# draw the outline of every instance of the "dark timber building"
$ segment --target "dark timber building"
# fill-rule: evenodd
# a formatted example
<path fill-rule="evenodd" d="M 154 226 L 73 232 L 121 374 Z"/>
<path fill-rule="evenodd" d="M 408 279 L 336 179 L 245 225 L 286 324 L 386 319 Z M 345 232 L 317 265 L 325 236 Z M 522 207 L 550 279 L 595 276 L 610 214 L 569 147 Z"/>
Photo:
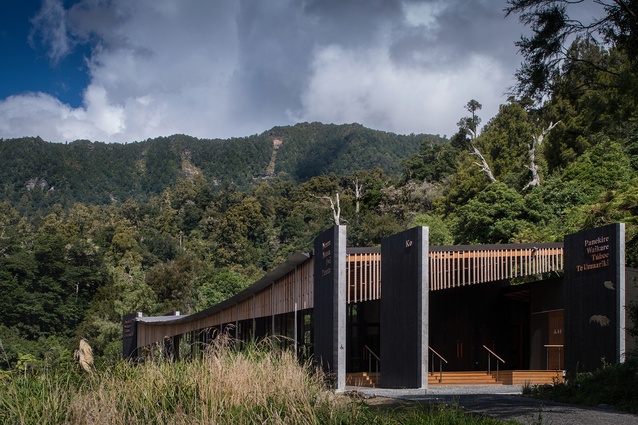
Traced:
<path fill-rule="evenodd" d="M 314 253 L 296 254 L 242 292 L 221 303 L 195 314 L 145 317 L 140 312 L 123 318 L 123 356 L 136 358 L 158 349 L 173 356 L 196 350 L 225 331 L 240 343 L 275 335 L 286 336 L 277 343 L 294 348 L 300 355 L 311 356 L 334 376 L 334 387 L 342 391 L 347 383 L 362 385 L 375 381 L 388 388 L 426 388 L 430 384 L 445 383 L 443 371 L 477 371 L 501 383 L 520 383 L 534 379 L 531 371 L 551 371 L 539 379 L 549 380 L 599 368 L 603 362 L 622 362 L 627 346 L 625 335 L 625 305 L 635 292 L 633 281 L 638 277 L 638 270 L 625 268 L 624 224 L 616 224 L 567 236 L 564 243 L 538 244 L 511 244 L 437 247 L 428 245 L 428 228 L 415 228 L 385 239 L 380 248 L 346 248 L 346 226 L 335 226 L 316 238 Z"/>

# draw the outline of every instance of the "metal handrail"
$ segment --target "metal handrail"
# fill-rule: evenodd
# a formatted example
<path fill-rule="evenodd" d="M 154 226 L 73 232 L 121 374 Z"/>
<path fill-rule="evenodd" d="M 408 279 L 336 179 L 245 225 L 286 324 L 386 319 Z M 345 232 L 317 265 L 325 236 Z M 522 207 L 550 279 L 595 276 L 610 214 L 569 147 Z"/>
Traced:
<path fill-rule="evenodd" d="M 442 356 L 437 352 L 430 346 L 428 344 L 428 349 L 431 351 L 443 361 L 447 364 L 448 364 L 448 361 Z"/>
<path fill-rule="evenodd" d="M 561 370 L 561 364 L 560 360 L 561 356 L 561 349 L 564 348 L 564 345 L 558 344 L 551 344 L 543 346 L 546 348 L 546 370 L 549 370 L 549 349 L 552 348 L 558 348 L 558 369 L 556 370 Z"/>
<path fill-rule="evenodd" d="M 495 353 L 486 346 L 484 345 L 482 347 L 488 351 L 488 369 L 487 374 L 490 375 L 491 373 L 491 357 L 492 355 L 498 360 L 504 364 L 505 364 L 505 361 Z M 496 375 L 496 379 L 498 382 L 499 372 L 499 364 L 497 360 L 496 364 L 497 368 Z"/>
<path fill-rule="evenodd" d="M 428 344 L 428 349 L 434 353 L 439 359 L 439 383 L 443 382 L 442 381 L 442 362 L 445 362 L 447 365 L 448 363 L 449 362 L 436 351 L 431 347 Z M 432 365 L 432 372 L 434 372 L 434 359 L 431 360 L 433 360 Z"/>
<path fill-rule="evenodd" d="M 504 364 L 505 364 L 505 360 L 504 360 L 491 350 L 487 347 L 488 346 L 483 345 L 483 348 L 487 350 L 490 353 Z"/>
<path fill-rule="evenodd" d="M 366 345 L 364 345 L 364 350 L 367 350 L 371 355 L 375 357 L 376 361 L 376 372 L 378 375 L 379 371 L 379 365 L 381 360 L 377 354 L 371 349 Z M 368 371 L 370 375 L 372 372 L 372 357 L 368 355 L 369 365 L 369 369 Z"/>

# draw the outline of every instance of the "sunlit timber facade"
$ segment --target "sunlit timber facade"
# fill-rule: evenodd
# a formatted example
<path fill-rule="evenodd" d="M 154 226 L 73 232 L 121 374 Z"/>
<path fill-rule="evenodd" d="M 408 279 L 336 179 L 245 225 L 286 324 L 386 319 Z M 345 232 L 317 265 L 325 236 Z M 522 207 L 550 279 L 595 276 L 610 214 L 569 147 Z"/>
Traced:
<path fill-rule="evenodd" d="M 245 290 L 228 300 L 195 314 L 179 316 L 142 317 L 137 321 L 137 347 L 145 347 L 157 342 L 162 342 L 164 338 L 210 328 L 218 328 L 221 332 L 229 325 L 238 327 L 246 321 L 273 317 L 293 312 L 313 309 L 314 256 L 310 254 L 296 254 Z M 563 249 L 562 244 L 515 245 L 430 247 L 430 291 L 551 272 L 563 272 Z M 381 298 L 381 257 L 380 248 L 351 248 L 346 251 L 347 304 L 378 300 Z M 272 328 L 268 334 L 274 335 Z"/>
<path fill-rule="evenodd" d="M 533 369 L 567 369 L 575 366 L 587 332 L 606 332 L 606 347 L 601 354 L 621 362 L 625 349 L 625 300 L 616 296 L 625 289 L 624 246 L 624 225 L 615 225 L 592 234 L 569 239 L 573 251 L 586 257 L 566 270 L 569 254 L 562 243 L 477 245 L 473 246 L 429 246 L 426 227 L 393 236 L 394 244 L 387 243 L 380 248 L 345 248 L 345 226 L 337 226 L 318 238 L 313 253 L 295 254 L 248 288 L 227 300 L 196 314 L 146 317 L 139 313 L 124 318 L 124 357 L 141 356 L 156 345 L 179 356 L 179 346 L 202 347 L 224 331 L 239 341 L 249 342 L 268 336 L 282 336 L 278 344 L 294 347 L 300 355 L 320 357 L 322 364 L 335 374 L 335 388 L 344 389 L 346 372 L 362 371 L 379 359 L 382 386 L 426 388 L 431 352 L 444 356 L 448 370 L 490 369 L 490 351 L 504 363 L 500 368 Z M 575 312 L 569 306 L 583 303 L 572 299 L 580 295 L 579 281 L 585 281 L 588 273 L 604 273 L 593 278 L 614 283 L 614 289 L 597 295 L 581 292 L 594 309 Z M 612 326 L 592 323 L 591 316 L 611 317 Z M 603 306 L 596 305 L 596 299 L 608 294 L 614 298 Z M 412 364 L 415 368 L 393 371 L 391 364 Z M 607 332 L 607 327 L 619 327 L 622 322 L 622 331 Z M 393 304 L 383 304 L 383 291 Z M 581 363 L 579 367 L 590 369 L 595 365 Z M 568 324 L 579 331 L 571 336 Z M 413 343 L 406 354 L 405 341 Z"/>

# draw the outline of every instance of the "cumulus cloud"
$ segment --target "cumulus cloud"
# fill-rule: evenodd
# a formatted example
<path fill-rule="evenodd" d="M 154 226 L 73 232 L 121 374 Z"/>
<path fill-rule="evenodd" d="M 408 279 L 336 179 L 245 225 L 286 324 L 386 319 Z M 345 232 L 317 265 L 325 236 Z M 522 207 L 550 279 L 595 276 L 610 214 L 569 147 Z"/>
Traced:
<path fill-rule="evenodd" d="M 0 133 L 8 137 L 18 137 L 36 135 L 51 135 L 55 137 L 54 141 L 72 140 L 83 138 L 94 140 L 101 140 L 106 134 L 87 118 L 87 109 L 73 109 L 51 96 L 43 93 L 30 93 L 22 95 L 10 97 L 0 103 Z"/>
<path fill-rule="evenodd" d="M 298 120 L 316 119 L 327 122 L 362 122 L 374 127 L 402 133 L 432 132 L 444 134 L 446 129 L 453 128 L 459 117 L 450 116 L 450 110 L 460 110 L 470 97 L 500 100 L 495 94 L 502 90 L 503 75 L 499 70 L 499 65 L 490 58 L 482 55 L 470 55 L 460 68 L 425 72 L 413 67 L 397 68 L 389 58 L 386 51 L 373 49 L 365 54 L 356 54 L 336 46 L 324 48 L 316 56 L 308 89 L 303 93 L 301 114 L 290 113 L 292 118 Z M 465 69 L 473 69 L 474 78 L 468 79 Z M 477 81 L 481 81 L 481 85 L 475 86 Z"/>
<path fill-rule="evenodd" d="M 80 0 L 65 10 L 62 0 L 46 0 L 33 21 L 33 36 L 47 45 L 52 61 L 61 61 L 78 44 L 91 46 L 87 60 L 89 79 L 80 108 L 73 108 L 44 93 L 27 93 L 0 100 L 0 137 L 18 137 L 36 134 L 49 141 L 83 139 L 124 142 L 177 133 L 183 133 L 205 138 L 242 136 L 262 132 L 273 126 L 293 124 L 300 121 L 357 122 L 373 128 L 401 133 L 451 134 L 464 113 L 463 105 L 473 97 L 484 105 L 482 117 L 488 118 L 496 112 L 519 60 L 513 43 L 521 31 L 514 20 L 503 21 L 503 1 L 380 0 L 350 1 L 323 0 L 258 2 L 213 2 L 206 0 L 109 0 Z"/>

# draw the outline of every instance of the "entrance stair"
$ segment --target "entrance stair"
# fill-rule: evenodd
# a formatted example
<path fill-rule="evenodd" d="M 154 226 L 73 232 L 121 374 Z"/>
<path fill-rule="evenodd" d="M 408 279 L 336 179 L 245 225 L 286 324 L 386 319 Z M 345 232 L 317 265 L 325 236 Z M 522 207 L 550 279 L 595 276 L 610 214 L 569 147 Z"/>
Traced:
<path fill-rule="evenodd" d="M 428 373 L 428 385 L 432 386 L 443 385 L 493 385 L 502 384 L 501 382 L 497 382 L 495 374 L 496 373 L 488 375 L 486 371 L 462 371 L 458 372 L 443 372 L 442 376 L 438 373 Z"/>
<path fill-rule="evenodd" d="M 560 383 L 564 382 L 563 370 L 506 370 L 499 372 L 499 381 L 506 385 L 538 385 Z"/>
<path fill-rule="evenodd" d="M 488 375 L 486 371 L 475 371 L 443 372 L 441 377 L 440 373 L 428 373 L 428 385 L 433 386 L 456 385 L 535 385 L 550 384 L 564 382 L 562 371 L 551 370 L 547 371 L 543 370 L 539 371 L 519 370 L 504 370 L 498 372 L 498 379 L 495 371 Z M 353 386 L 376 388 L 380 386 L 380 373 L 357 372 L 359 373 L 348 373 L 346 376 L 346 385 Z"/>
<path fill-rule="evenodd" d="M 375 372 L 367 373 L 369 372 L 359 372 L 357 373 L 347 373 L 346 378 L 346 385 L 350 386 L 367 387 L 374 388 L 379 387 L 380 378 L 379 373 Z"/>

